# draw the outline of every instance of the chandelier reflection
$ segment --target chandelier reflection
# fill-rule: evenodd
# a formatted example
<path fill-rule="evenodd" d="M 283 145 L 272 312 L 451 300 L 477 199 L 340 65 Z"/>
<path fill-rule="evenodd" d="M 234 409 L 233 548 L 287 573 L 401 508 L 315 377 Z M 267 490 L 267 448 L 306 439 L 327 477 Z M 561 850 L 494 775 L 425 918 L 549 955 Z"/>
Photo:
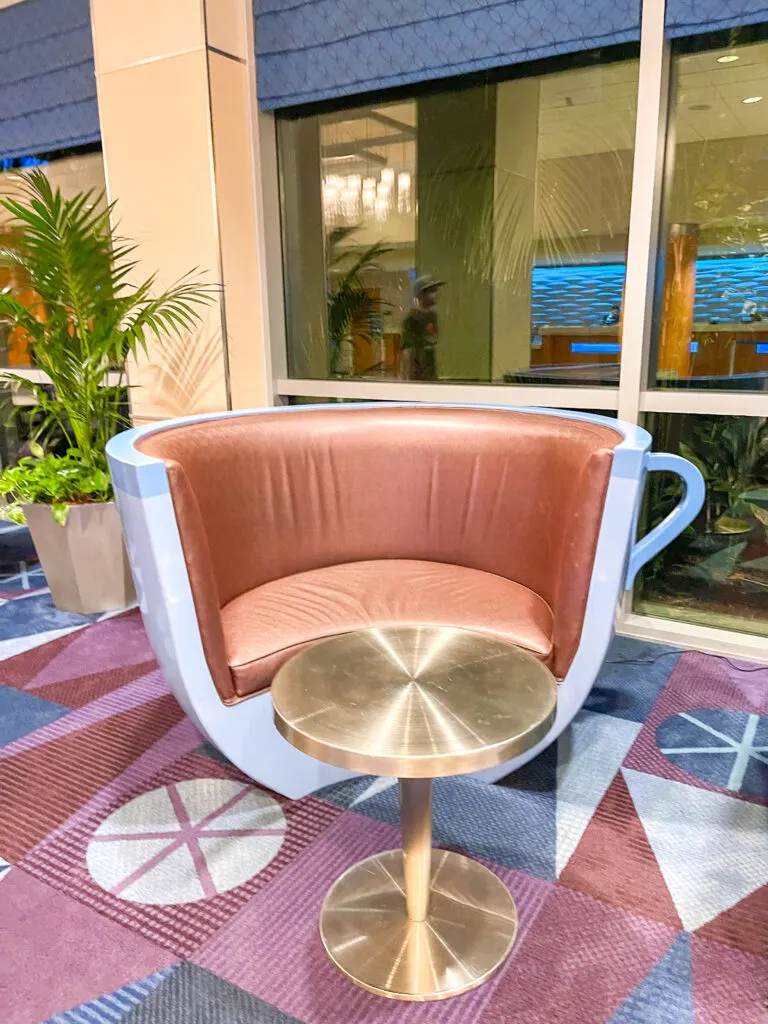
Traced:
<path fill-rule="evenodd" d="M 382 167 L 378 177 L 355 174 L 344 175 L 330 174 L 324 177 L 322 183 L 322 201 L 324 222 L 329 226 L 358 224 L 362 220 L 384 221 L 394 214 L 409 214 L 413 209 L 412 186 L 412 174 L 407 170 L 398 171 L 389 165 Z"/>

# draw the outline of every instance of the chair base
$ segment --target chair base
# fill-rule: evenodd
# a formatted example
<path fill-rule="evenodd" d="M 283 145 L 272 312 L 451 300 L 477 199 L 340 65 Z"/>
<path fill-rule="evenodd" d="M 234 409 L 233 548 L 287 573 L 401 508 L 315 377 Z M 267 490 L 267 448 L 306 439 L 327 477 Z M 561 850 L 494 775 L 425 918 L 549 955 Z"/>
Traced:
<path fill-rule="evenodd" d="M 325 898 L 320 917 L 320 934 L 329 958 L 354 984 L 385 998 L 415 1001 L 442 1000 L 481 986 L 504 963 L 516 939 L 517 911 L 512 897 L 502 882 L 483 865 L 464 856 L 444 850 L 433 850 L 430 904 L 425 921 L 410 920 L 405 908 L 403 850 L 393 850 L 375 855 L 349 868 L 334 884 Z"/>

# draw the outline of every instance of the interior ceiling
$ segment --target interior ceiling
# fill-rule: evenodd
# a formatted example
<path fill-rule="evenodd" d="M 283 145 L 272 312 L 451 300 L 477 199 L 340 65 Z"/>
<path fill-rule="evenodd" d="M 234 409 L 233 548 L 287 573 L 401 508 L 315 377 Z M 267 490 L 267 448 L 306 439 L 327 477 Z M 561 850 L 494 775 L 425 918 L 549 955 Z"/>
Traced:
<path fill-rule="evenodd" d="M 550 159 L 631 149 L 633 145 L 639 62 L 629 61 L 547 75 L 541 78 L 539 129 L 539 159 Z M 740 58 L 730 63 L 717 63 L 726 51 L 713 51 L 680 57 L 675 63 L 677 79 L 676 132 L 678 144 L 708 140 L 768 135 L 768 43 L 758 43 L 729 51 Z M 415 161 L 416 101 L 407 101 L 332 114 L 320 119 L 325 171 L 354 170 L 352 157 L 371 166 L 389 161 L 406 167 Z M 762 101 L 744 105 L 743 100 L 752 96 L 762 96 Z M 500 87 L 514 88 L 514 81 Z"/>
<path fill-rule="evenodd" d="M 400 103 L 372 106 L 321 117 L 320 139 L 322 149 L 324 173 L 348 173 L 375 174 L 377 169 L 389 163 L 401 169 L 414 170 L 416 159 L 416 101 L 408 101 Z"/>
<path fill-rule="evenodd" d="M 630 61 L 563 72 L 542 77 L 540 88 L 539 131 L 539 158 L 545 160 L 572 156 L 631 149 L 633 145 L 638 73 L 638 62 Z"/>
<path fill-rule="evenodd" d="M 751 46 L 735 48 L 731 54 L 740 56 L 737 62 L 722 64 L 717 62 L 717 57 L 725 55 L 723 51 L 696 54 L 680 58 L 677 63 L 678 79 L 678 100 L 677 141 L 682 142 L 761 135 L 768 134 L 768 43 L 759 43 Z M 754 96 L 762 96 L 762 102 L 744 104 L 742 100 Z"/>

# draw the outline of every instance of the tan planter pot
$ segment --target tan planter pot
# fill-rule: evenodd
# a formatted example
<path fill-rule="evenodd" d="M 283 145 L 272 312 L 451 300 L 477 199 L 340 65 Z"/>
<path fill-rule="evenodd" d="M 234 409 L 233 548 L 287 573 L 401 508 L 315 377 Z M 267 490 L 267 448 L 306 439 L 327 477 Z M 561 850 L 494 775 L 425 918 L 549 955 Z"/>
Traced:
<path fill-rule="evenodd" d="M 50 506 L 39 504 L 24 505 L 24 510 L 35 547 L 56 607 L 61 610 L 85 614 L 122 609 L 135 602 L 135 593 L 116 506 L 111 502 L 71 506 L 66 525 L 62 527 L 54 520 Z"/>

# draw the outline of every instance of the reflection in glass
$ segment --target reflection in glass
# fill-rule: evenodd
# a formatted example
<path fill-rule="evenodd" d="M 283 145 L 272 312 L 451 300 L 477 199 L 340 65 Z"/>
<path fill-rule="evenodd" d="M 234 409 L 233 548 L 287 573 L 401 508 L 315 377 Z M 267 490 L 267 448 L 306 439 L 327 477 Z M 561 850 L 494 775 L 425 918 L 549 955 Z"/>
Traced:
<path fill-rule="evenodd" d="M 652 432 L 656 449 L 679 453 L 699 466 L 708 488 L 705 504 L 695 523 L 646 567 L 639 585 L 634 610 L 708 625 L 768 634 L 768 421 L 764 418 L 666 414 L 649 414 L 645 426 Z M 651 474 L 648 483 L 648 497 L 642 526 L 649 530 L 673 508 L 680 496 L 678 479 L 666 474 Z"/>
<path fill-rule="evenodd" d="M 587 67 L 300 117 L 281 116 L 278 120 L 289 366 L 292 377 L 356 376 L 427 381 L 506 381 L 512 383 L 617 383 L 620 346 L 620 324 L 630 200 L 638 62 L 602 63 L 597 59 Z"/>
<path fill-rule="evenodd" d="M 672 173 L 667 189 L 661 258 L 664 264 L 657 304 L 658 314 L 656 377 L 659 386 L 768 389 L 768 260 L 768 178 L 764 170 L 768 136 L 768 42 L 677 56 L 674 65 L 675 88 L 670 148 Z"/>

